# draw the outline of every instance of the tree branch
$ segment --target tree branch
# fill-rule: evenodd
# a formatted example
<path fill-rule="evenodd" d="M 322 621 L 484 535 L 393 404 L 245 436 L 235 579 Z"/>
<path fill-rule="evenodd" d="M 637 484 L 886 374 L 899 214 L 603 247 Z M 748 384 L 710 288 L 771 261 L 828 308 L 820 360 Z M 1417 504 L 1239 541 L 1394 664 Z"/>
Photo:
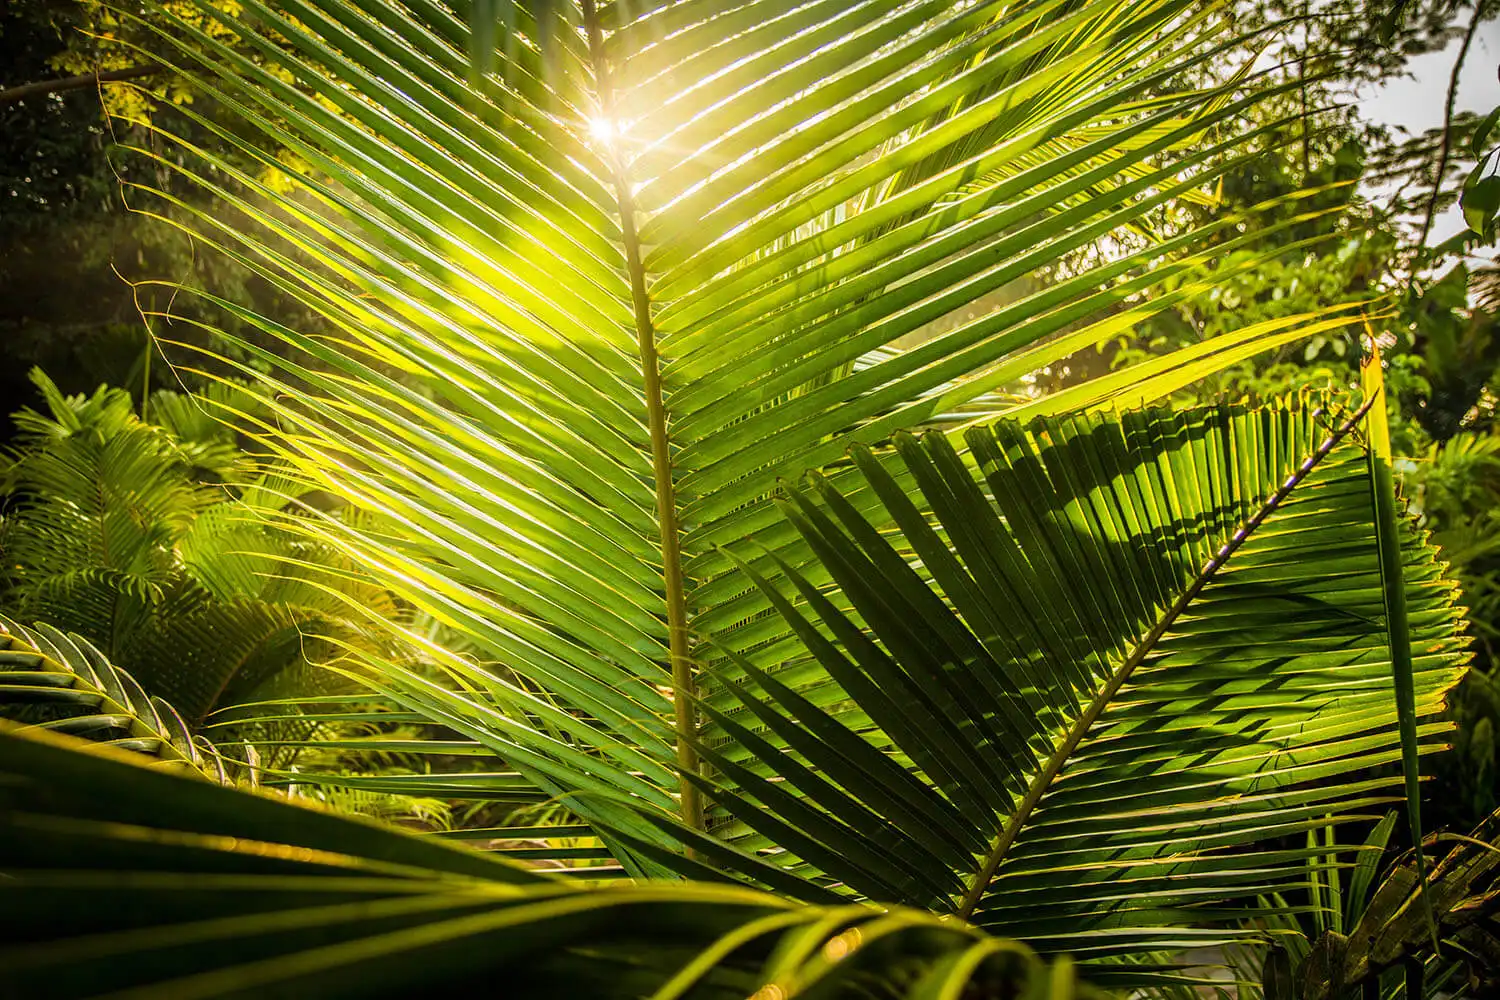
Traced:
<path fill-rule="evenodd" d="M 93 87 L 103 83 L 122 81 L 156 74 L 163 71 L 163 67 L 155 65 L 130 67 L 50 80 L 34 82 L 0 90 L 0 107 L 30 98 L 60 92 Z"/>
<path fill-rule="evenodd" d="M 1438 160 L 1431 197 L 1428 202 L 1419 238 L 1416 245 L 1417 261 L 1421 260 L 1434 220 L 1451 151 L 1454 109 L 1461 73 L 1472 42 L 1482 18 L 1485 5 L 1482 0 L 1476 0 L 1474 14 L 1469 24 L 1450 75 Z"/>

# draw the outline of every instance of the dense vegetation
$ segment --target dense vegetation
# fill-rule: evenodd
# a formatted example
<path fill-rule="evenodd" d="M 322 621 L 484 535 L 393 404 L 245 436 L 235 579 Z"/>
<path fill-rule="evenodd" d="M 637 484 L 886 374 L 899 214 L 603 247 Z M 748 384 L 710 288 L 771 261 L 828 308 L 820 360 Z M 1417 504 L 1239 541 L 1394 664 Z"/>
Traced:
<path fill-rule="evenodd" d="M 129 284 L 96 316 L 79 295 L 34 296 L 3 316 L 13 369 L 30 368 L 36 403 L 16 413 L 0 508 L 0 900 L 0 973 L 27 996 L 372 996 L 506 987 L 507 995 L 659 997 L 1188 995 L 1213 984 L 1267 997 L 1482 995 L 1500 985 L 1494 642 L 1500 631 L 1495 273 L 1479 254 L 1494 237 L 1496 119 L 1449 106 L 1440 132 L 1399 143 L 1339 102 L 1417 53 L 1455 42 L 1461 63 L 1491 10 L 1481 3 L 1214 5 L 1178 0 L 431 3 L 426 0 L 187 0 L 64 7 L 28 0 L 3 15 L 29 72 L 102 70 L 85 95 L 0 90 L 0 116 L 44 140 L 8 173 L 5 281 L 30 283 L 39 242 L 66 230 L 86 284 L 130 246 Z M 1469 232 L 1429 248 L 1434 217 L 1460 198 Z"/>

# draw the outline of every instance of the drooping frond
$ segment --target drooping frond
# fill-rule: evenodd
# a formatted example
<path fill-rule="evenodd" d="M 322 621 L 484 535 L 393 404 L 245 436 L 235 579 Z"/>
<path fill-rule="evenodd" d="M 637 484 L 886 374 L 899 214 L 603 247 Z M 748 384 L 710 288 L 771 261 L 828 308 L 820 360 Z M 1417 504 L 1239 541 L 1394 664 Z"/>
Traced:
<path fill-rule="evenodd" d="M 211 743 L 193 733 L 172 705 L 145 692 L 131 675 L 113 665 L 87 640 L 43 624 L 28 629 L 0 615 L 0 717 L 14 723 L 81 737 L 103 745 L 124 748 L 150 757 L 165 765 L 227 782 L 225 763 Z"/>
<path fill-rule="evenodd" d="M 500 982 L 507 997 L 703 998 L 872 996 L 918 1000 L 979 989 L 1030 1000 L 1067 1000 L 1101 995 L 1075 981 L 1068 963 L 1046 968 L 1028 948 L 925 913 L 854 906 L 813 907 L 734 887 L 694 884 L 593 888 L 436 841 L 294 805 L 277 798 L 192 782 L 107 757 L 81 754 L 67 744 L 0 731 L 0 960 L 8 989 L 28 996 L 79 998 L 126 991 L 157 996 L 267 996 L 370 997 L 493 990 Z"/>

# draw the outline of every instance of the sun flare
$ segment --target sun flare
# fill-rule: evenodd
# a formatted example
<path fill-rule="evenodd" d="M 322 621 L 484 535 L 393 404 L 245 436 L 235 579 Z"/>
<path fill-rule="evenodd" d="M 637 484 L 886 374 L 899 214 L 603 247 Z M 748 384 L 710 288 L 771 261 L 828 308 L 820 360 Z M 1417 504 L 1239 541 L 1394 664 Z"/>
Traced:
<path fill-rule="evenodd" d="M 588 127 L 590 135 L 596 140 L 605 144 L 610 144 L 618 140 L 628 131 L 630 123 L 605 116 L 598 116 L 588 119 Z"/>

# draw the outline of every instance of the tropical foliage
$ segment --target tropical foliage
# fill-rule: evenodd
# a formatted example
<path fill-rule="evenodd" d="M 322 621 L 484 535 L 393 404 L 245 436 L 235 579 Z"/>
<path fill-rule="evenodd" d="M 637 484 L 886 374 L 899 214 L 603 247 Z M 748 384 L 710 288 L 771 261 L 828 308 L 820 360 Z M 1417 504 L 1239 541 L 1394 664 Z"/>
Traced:
<path fill-rule="evenodd" d="M 1284 899 L 1276 898 L 1273 907 L 1283 912 L 1267 917 L 1279 943 L 1267 954 L 1244 955 L 1257 965 L 1267 998 L 1303 997 L 1312 1000 L 1339 996 L 1356 987 L 1383 996 L 1426 996 L 1431 991 L 1457 995 L 1467 990 L 1483 997 L 1494 989 L 1500 944 L 1491 918 L 1500 905 L 1494 890 L 1500 855 L 1495 839 L 1500 814 L 1492 815 L 1468 836 L 1436 833 L 1427 839 L 1423 848 L 1438 859 L 1427 879 L 1419 875 L 1413 852 L 1405 851 L 1381 874 L 1384 852 L 1397 820 L 1393 813 L 1376 825 L 1359 849 L 1341 857 L 1335 852 L 1308 860 L 1308 873 L 1314 896 L 1323 904 L 1302 915 L 1290 916 Z M 1327 837 L 1309 833 L 1308 847 L 1335 843 L 1330 830 Z M 1442 935 L 1444 950 L 1435 952 L 1429 945 L 1435 933 Z"/>
<path fill-rule="evenodd" d="M 223 759 L 205 738 L 192 732 L 173 706 L 159 697 L 148 695 L 130 674 L 117 667 L 86 640 L 43 624 L 32 630 L 0 616 L 0 665 L 0 717 L 57 733 L 63 733 L 144 754 L 173 768 L 212 774 L 222 781 L 229 781 Z"/>
<path fill-rule="evenodd" d="M 1500 348 L 1495 339 L 1494 268 L 1459 265 L 1401 301 L 1399 315 L 1385 326 L 1394 466 L 1406 507 L 1439 546 L 1454 578 L 1461 584 L 1469 633 L 1476 647 L 1475 667 L 1451 702 L 1450 716 L 1458 725 L 1454 752 L 1436 760 L 1437 780 L 1424 796 L 1433 822 L 1458 830 L 1474 826 L 1500 806 L 1495 778 L 1500 771 L 1495 732 L 1500 722 L 1500 700 L 1493 681 L 1497 629 L 1500 625 L 1500 523 L 1493 514 L 1500 500 L 1500 443 L 1494 408 L 1500 396 Z M 1220 390 L 1266 397 L 1315 388 L 1342 393 L 1356 377 L 1357 344 L 1336 335 L 1312 338 L 1279 355 L 1250 361 L 1179 394 L 1181 402 L 1199 403 L 1216 399 Z M 1285 273 L 1297 275 L 1294 294 L 1317 297 L 1340 285 L 1348 269 L 1377 261 L 1395 242 L 1394 232 L 1340 234 L 1342 223 L 1328 234 L 1335 251 L 1310 262 L 1285 261 Z M 1243 281 L 1236 289 L 1260 292 L 1240 299 L 1241 308 L 1260 312 L 1280 309 L 1285 287 Z M 1227 310 L 1184 315 L 1193 324 L 1229 315 Z M 1121 352 L 1140 360 L 1151 352 L 1133 346 Z M 1371 280 L 1387 282 L 1398 276 L 1388 271 Z M 1379 266 L 1405 267 L 1398 257 Z M 1351 206 L 1349 222 L 1358 221 L 1357 206 Z"/>
<path fill-rule="evenodd" d="M 369 642 L 349 602 L 392 613 L 394 606 L 386 592 L 351 580 L 327 582 L 338 561 L 271 522 L 295 498 L 296 484 L 241 449 L 232 428 L 216 419 L 205 407 L 243 395 L 230 384 L 202 401 L 160 390 L 146 401 L 154 424 L 140 418 L 125 390 L 102 388 L 91 396 L 64 397 L 44 374 L 34 373 L 48 410 L 18 412 L 16 447 L 5 473 L 0 538 L 5 557 L 0 605 L 21 620 L 39 620 L 82 635 L 184 713 L 192 730 L 200 729 L 211 713 L 243 701 L 326 688 L 333 675 L 313 674 L 313 665 L 333 656 L 336 642 Z M 317 563 L 324 578 L 315 582 L 297 562 Z"/>
<path fill-rule="evenodd" d="M 1221 899 L 1302 877 L 1299 851 L 1246 852 L 1243 847 L 1319 826 L 1380 796 L 1369 768 L 1399 757 L 1369 464 L 1362 449 L 1347 446 L 1353 417 L 1322 431 L 1313 407 L 1152 412 L 995 425 L 966 436 L 984 477 L 983 490 L 942 436 L 898 440 L 897 449 L 921 490 L 911 497 L 865 452 L 855 457 L 901 534 L 883 536 L 833 488 L 820 485 L 821 503 L 799 496 L 790 514 L 842 591 L 830 600 L 793 569 L 787 574 L 811 610 L 779 607 L 822 670 L 804 696 L 794 662 L 772 672 L 741 662 L 752 683 L 724 682 L 730 697 L 704 709 L 739 745 L 704 755 L 725 780 L 710 795 L 766 841 L 863 895 L 952 908 L 978 924 L 1084 954 L 1153 938 L 1149 926 L 1212 919 L 1194 912 L 1200 882 Z M 1403 546 L 1419 716 L 1435 714 L 1463 659 L 1454 588 L 1440 579 L 1431 551 L 1409 534 Z M 863 781 L 911 769 L 929 786 L 902 801 L 871 800 Z M 845 600 L 867 625 L 862 628 L 838 607 Z M 910 568 L 916 559 L 932 576 L 930 587 Z M 744 707 L 735 721 L 722 706 Z"/>
<path fill-rule="evenodd" d="M 94 996 L 104 992 L 165 997 L 366 996 L 495 989 L 516 997 L 674 998 L 1003 996 L 1034 1000 L 1096 997 L 1063 961 L 1047 970 L 1029 949 L 920 912 L 853 907 L 814 907 L 735 887 L 681 884 L 591 888 L 484 855 L 248 793 L 151 771 L 107 755 L 83 754 L 48 740 L 0 732 L 0 774 L 27 780 L 0 785 L 0 854 L 27 874 L 0 881 L 0 961 L 10 990 L 59 998 Z M 122 872 L 135 872 L 128 891 L 108 909 L 89 904 L 105 886 L 120 887 Z M 123 935 L 97 933 L 123 924 L 134 928 Z"/>
<path fill-rule="evenodd" d="M 1183 82 L 1256 38 L 1225 31 L 1217 7 L 1180 0 L 877 3 L 457 4 L 376 0 L 248 0 L 117 13 L 158 40 L 174 73 L 236 124 L 182 108 L 212 148 L 163 117 L 133 123 L 153 138 L 130 149 L 177 180 L 126 179 L 130 203 L 176 221 L 317 317 L 293 327 L 206 288 L 172 287 L 194 309 L 158 318 L 189 327 L 217 309 L 249 387 L 208 394 L 202 404 L 250 434 L 288 480 L 266 526 L 333 560 L 277 555 L 306 584 L 386 634 L 381 644 L 338 641 L 339 669 L 390 711 L 456 736 L 424 750 L 452 767 L 400 782 L 411 793 L 543 798 L 567 809 L 566 823 L 486 831 L 497 840 L 541 842 L 523 856 L 607 861 L 563 883 L 511 864 L 15 735 L 0 738 L 15 898 L 42 913 L 8 961 L 86 996 L 100 980 L 189 997 L 280 988 L 361 994 L 514 973 L 520 994 L 998 996 L 1070 985 L 1066 962 L 1047 980 L 1001 934 L 1085 959 L 1094 984 L 1168 988 L 1184 946 L 1263 942 L 1265 919 L 1309 906 L 1308 860 L 1331 852 L 1306 836 L 1371 820 L 1406 791 L 1415 832 L 1417 756 L 1443 744 L 1440 709 L 1467 662 L 1456 593 L 1431 545 L 1396 512 L 1378 359 L 1358 407 L 1312 397 L 1171 411 L 1146 405 L 1254 353 L 1385 316 L 1373 300 L 1276 315 L 1040 398 L 1021 378 L 1220 288 L 1264 259 L 1243 251 L 1285 230 L 1269 257 L 1305 246 L 1296 228 L 1323 211 L 1310 191 L 1158 232 L 1153 217 L 1218 204 L 1217 184 L 1282 134 L 1283 120 L 1245 117 L 1296 81 Z M 122 883 L 143 886 L 140 911 L 72 921 L 80 896 Z M 64 831 L 109 867 L 61 874 L 40 830 Z M 624 874 L 637 885 L 587 890 L 579 880 Z M 338 699 L 301 699 L 321 719 L 337 715 Z M 372 606 L 353 586 L 394 594 L 395 606 Z M 175 195 L 182 182 L 212 197 L 211 208 Z"/>
<path fill-rule="evenodd" d="M 631 853 L 663 868 L 719 879 L 726 870 L 789 895 L 832 906 L 878 900 L 957 914 L 986 929 L 1024 935 L 1033 946 L 1101 959 L 1245 937 L 1233 924 L 1267 893 L 1304 890 L 1308 860 L 1330 852 L 1321 841 L 1288 850 L 1276 838 L 1330 829 L 1391 798 L 1391 780 L 1372 769 L 1401 758 L 1388 631 L 1382 613 L 1380 554 L 1366 451 L 1349 443 L 1362 412 L 1321 430 L 1321 407 L 1156 411 L 993 426 L 967 435 L 994 500 L 988 500 L 941 432 L 896 443 L 920 490 L 921 509 L 868 451 L 855 458 L 904 535 L 898 549 L 830 487 L 794 504 L 793 518 L 865 627 L 787 567 L 809 610 L 805 612 L 767 591 L 813 658 L 768 672 L 745 660 L 701 706 L 731 743 L 694 742 L 716 777 L 692 779 L 732 818 L 705 836 L 659 812 L 576 792 L 568 801 L 583 815 L 614 807 L 593 825 L 629 867 Z M 1454 594 L 1418 537 L 1407 531 L 1403 547 L 1417 714 L 1431 717 L 1462 670 Z M 1092 979 L 1139 982 L 1149 969 L 1096 965 Z M 662 833 L 693 848 L 693 855 L 663 852 Z M 1419 733 L 1427 744 L 1446 727 L 1428 724 Z M 929 584 L 912 569 L 914 555 L 933 575 Z M 799 672 L 817 682 L 795 691 Z"/>
<path fill-rule="evenodd" d="M 295 86 L 176 21 L 177 63 L 254 127 L 301 151 L 321 172 L 296 181 L 321 207 L 313 213 L 207 151 L 201 179 L 225 208 L 201 216 L 203 237 L 255 263 L 323 311 L 330 332 L 316 336 L 258 321 L 303 357 L 257 378 L 279 433 L 268 440 L 311 486 L 371 507 L 401 530 L 378 535 L 310 525 L 423 611 L 463 631 L 519 683 L 451 664 L 511 718 L 545 720 L 507 733 L 505 756 L 541 780 L 573 784 L 579 767 L 560 749 L 576 741 L 597 751 L 595 772 L 644 776 L 627 784 L 664 808 L 678 791 L 677 764 L 691 764 L 693 663 L 717 658 L 708 639 L 741 653 L 788 635 L 722 548 L 749 535 L 796 566 L 810 553 L 768 505 L 778 479 L 966 406 L 987 406 L 985 393 L 1194 292 L 1193 287 L 1134 304 L 1134 293 L 1198 265 L 1185 236 L 1078 275 L 903 351 L 899 340 L 1166 202 L 1195 194 L 1231 165 L 1244 137 L 1221 130 L 1248 101 L 1231 88 L 1172 95 L 1172 73 L 1212 51 L 1183 47 L 1212 21 L 1184 3 L 869 8 L 817 7 L 761 25 L 687 9 L 634 18 L 624 7 L 551 12 L 557 22 L 516 29 L 569 48 L 551 73 L 530 44 L 501 45 L 499 74 L 468 84 L 466 30 L 441 12 L 372 5 L 250 7 L 234 27 L 243 44 L 282 64 Z M 1158 393 L 1232 357 L 1308 332 L 1300 315 L 1225 337 L 1131 375 Z M 284 241 L 325 262 L 328 270 L 305 269 L 276 249 Z M 385 669 L 413 697 L 422 689 Z M 696 817 L 691 785 L 679 797 Z"/>

